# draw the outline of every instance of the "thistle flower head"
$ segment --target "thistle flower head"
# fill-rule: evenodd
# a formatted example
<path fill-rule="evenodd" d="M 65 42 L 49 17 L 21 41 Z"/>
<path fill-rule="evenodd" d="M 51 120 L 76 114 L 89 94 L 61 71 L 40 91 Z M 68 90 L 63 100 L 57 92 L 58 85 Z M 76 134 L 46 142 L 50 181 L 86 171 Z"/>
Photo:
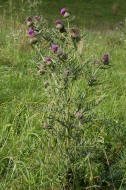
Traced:
<path fill-rule="evenodd" d="M 53 60 L 49 57 L 47 57 L 46 59 L 45 57 L 45 62 L 49 62 Z"/>
<path fill-rule="evenodd" d="M 62 24 L 60 20 L 56 20 L 56 28 L 60 30 L 61 33 L 66 32 L 64 25 L 65 24 Z"/>
<path fill-rule="evenodd" d="M 103 55 L 102 61 L 104 65 L 105 65 L 109 64 L 110 59 L 110 55 L 111 54 L 107 53 Z"/>
<path fill-rule="evenodd" d="M 60 13 L 62 14 L 60 15 L 64 15 L 67 11 L 67 9 L 66 8 L 62 8 Z"/>
<path fill-rule="evenodd" d="M 51 48 L 53 52 L 56 52 L 58 48 L 58 46 L 54 44 L 53 44 Z"/>
<path fill-rule="evenodd" d="M 31 36 L 36 33 L 35 32 L 32 28 L 31 28 L 30 27 L 28 34 L 29 32 L 30 37 Z"/>
<path fill-rule="evenodd" d="M 34 16 L 34 19 L 38 19 L 38 16 Z"/>
<path fill-rule="evenodd" d="M 61 22 L 58 18 L 58 20 L 56 20 L 56 24 L 61 24 Z"/>

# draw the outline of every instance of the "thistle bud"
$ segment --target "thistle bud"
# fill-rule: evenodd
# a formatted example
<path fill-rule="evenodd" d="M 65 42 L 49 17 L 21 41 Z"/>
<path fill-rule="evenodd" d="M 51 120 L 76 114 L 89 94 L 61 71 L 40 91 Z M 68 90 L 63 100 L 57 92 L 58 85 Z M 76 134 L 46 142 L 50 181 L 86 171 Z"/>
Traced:
<path fill-rule="evenodd" d="M 29 17 L 26 19 L 26 23 L 28 27 L 33 27 L 34 25 L 34 24 L 31 17 Z"/>
<path fill-rule="evenodd" d="M 39 17 L 38 16 L 34 16 L 34 19 L 38 20 Z"/>
<path fill-rule="evenodd" d="M 78 29 L 74 28 L 72 30 L 71 28 L 70 34 L 73 39 L 80 39 L 80 33 Z"/>
<path fill-rule="evenodd" d="M 58 46 L 54 44 L 53 44 L 51 48 L 54 54 L 55 52 L 56 54 L 58 47 Z"/>
<path fill-rule="evenodd" d="M 64 18 L 68 18 L 70 15 L 70 14 L 67 10 L 66 8 L 62 8 L 60 14 L 61 12 L 61 14 Z"/>
<path fill-rule="evenodd" d="M 31 28 L 30 28 L 28 33 L 30 38 L 30 44 L 34 44 L 38 42 L 38 40 L 37 33 Z"/>
<path fill-rule="evenodd" d="M 32 36 L 35 35 L 35 31 L 31 28 L 30 28 L 28 34 L 30 35 L 28 36 Z"/>
<path fill-rule="evenodd" d="M 108 65 L 110 61 L 110 57 L 109 53 L 107 53 L 103 55 L 102 62 L 104 65 Z"/>
<path fill-rule="evenodd" d="M 61 33 L 66 32 L 64 25 L 62 24 L 60 20 L 56 20 L 56 28 L 59 29 Z"/>
<path fill-rule="evenodd" d="M 64 18 L 68 18 L 70 15 L 70 13 L 69 12 L 65 12 L 64 16 L 63 14 Z"/>
<path fill-rule="evenodd" d="M 49 57 L 48 57 L 46 58 L 45 59 L 46 65 L 51 65 L 52 61 L 53 60 Z"/>
<path fill-rule="evenodd" d="M 56 28 L 58 29 L 62 29 L 63 27 L 63 25 L 60 20 L 56 20 Z"/>

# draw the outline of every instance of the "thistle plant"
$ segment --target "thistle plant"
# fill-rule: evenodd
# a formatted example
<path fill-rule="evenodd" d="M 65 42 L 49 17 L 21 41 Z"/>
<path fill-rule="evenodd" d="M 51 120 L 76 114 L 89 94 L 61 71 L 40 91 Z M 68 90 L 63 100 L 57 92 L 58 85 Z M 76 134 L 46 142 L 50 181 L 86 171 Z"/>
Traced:
<path fill-rule="evenodd" d="M 70 22 L 66 28 L 64 22 L 58 19 L 56 21 L 56 27 L 52 29 L 48 27 L 47 23 L 42 25 L 35 26 L 29 31 L 30 35 L 35 34 L 33 33 L 38 31 L 39 39 L 34 47 L 36 51 L 36 56 L 34 59 L 34 64 L 38 70 L 38 74 L 42 77 L 43 89 L 43 96 L 46 101 L 42 108 L 43 118 L 42 126 L 45 131 L 45 136 L 48 137 L 48 143 L 49 151 L 55 152 L 56 156 L 59 155 L 58 163 L 61 161 L 64 166 L 64 172 L 59 173 L 57 177 L 60 182 L 61 188 L 71 190 L 78 188 L 86 187 L 89 185 L 99 184 L 101 182 L 96 181 L 94 177 L 98 174 L 96 170 L 92 170 L 91 163 L 99 150 L 97 146 L 97 140 L 94 144 L 89 134 L 90 134 L 94 127 L 99 125 L 94 108 L 99 104 L 95 99 L 89 102 L 88 98 L 90 95 L 90 90 L 96 81 L 96 76 L 99 69 L 94 66 L 93 61 L 89 57 L 85 60 L 78 52 L 78 44 L 81 39 L 82 41 L 82 36 L 78 29 L 74 28 L 70 28 Z M 72 15 L 64 7 L 61 11 L 61 14 L 65 20 Z M 78 87 L 79 81 L 83 81 L 83 90 Z M 109 58 L 104 56 L 104 64 L 108 64 Z M 96 148 L 96 153 L 92 150 Z M 48 54 L 46 53 L 48 48 Z M 45 44 L 45 47 L 42 45 Z"/>

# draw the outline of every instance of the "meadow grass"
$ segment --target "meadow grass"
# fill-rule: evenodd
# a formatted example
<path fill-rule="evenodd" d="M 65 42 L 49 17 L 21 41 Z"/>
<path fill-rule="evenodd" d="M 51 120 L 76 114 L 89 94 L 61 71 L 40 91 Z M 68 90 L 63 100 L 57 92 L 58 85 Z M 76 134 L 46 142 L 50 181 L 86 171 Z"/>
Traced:
<path fill-rule="evenodd" d="M 43 189 L 45 190 L 58 189 L 62 189 L 60 182 L 64 180 L 65 173 L 67 168 L 67 159 L 62 158 L 59 151 L 56 150 L 55 139 L 49 134 L 45 130 L 42 125 L 44 116 L 42 109 L 47 103 L 47 99 L 42 96 L 44 90 L 43 83 L 43 79 L 37 75 L 37 71 L 36 67 L 32 61 L 33 56 L 37 56 L 35 50 L 29 45 L 27 35 L 27 29 L 24 23 L 17 19 L 13 20 L 13 16 L 9 21 L 6 17 L 0 19 L 1 24 L 0 33 L 0 118 L 0 190 L 13 190 L 17 189 L 22 190 L 30 189 L 29 190 Z M 96 148 L 96 159 L 95 161 L 90 157 L 83 158 L 88 165 L 89 170 L 85 171 L 85 177 L 85 181 L 88 180 L 90 184 L 89 189 L 98 189 L 92 179 L 98 180 L 99 176 L 101 177 L 106 176 L 106 184 L 108 181 L 108 187 L 102 189 L 114 189 L 125 190 L 126 186 L 126 175 L 125 171 L 126 167 L 125 163 L 126 149 L 125 151 L 126 139 L 125 141 L 126 130 L 125 125 L 126 121 L 125 117 L 126 113 L 126 102 L 125 98 L 126 94 L 125 90 L 126 86 L 125 67 L 126 60 L 125 49 L 125 43 L 120 41 L 120 32 L 115 30 L 103 31 L 97 31 L 94 30 L 86 32 L 86 38 L 81 42 L 80 55 L 85 59 L 90 56 L 94 60 L 101 59 L 104 53 L 109 52 L 110 54 L 110 66 L 105 69 L 101 69 L 98 73 L 98 83 L 96 86 L 92 86 L 89 92 L 88 100 L 96 99 L 101 101 L 94 111 L 99 119 L 98 123 L 94 124 L 94 127 L 88 130 L 82 138 L 85 138 L 87 149 L 93 147 L 94 144 L 100 148 L 98 151 Z M 75 84 L 81 89 L 84 89 L 85 81 L 82 79 Z M 107 182 L 107 174 L 111 176 L 111 186 L 109 179 Z M 106 168 L 106 173 L 99 173 Z M 76 168 L 80 168 L 81 164 L 80 160 L 78 167 Z M 117 186 L 112 183 L 118 181 Z M 91 176 L 93 172 L 97 176 Z M 91 149 L 91 156 L 94 154 Z M 105 121 L 100 123 L 100 119 Z M 83 177 L 83 172 L 79 171 Z M 55 11 L 60 8 L 58 6 Z M 79 185 L 76 189 L 80 189 Z M 85 185 L 82 189 L 86 189 Z M 61 180 L 59 177 L 61 174 Z"/>

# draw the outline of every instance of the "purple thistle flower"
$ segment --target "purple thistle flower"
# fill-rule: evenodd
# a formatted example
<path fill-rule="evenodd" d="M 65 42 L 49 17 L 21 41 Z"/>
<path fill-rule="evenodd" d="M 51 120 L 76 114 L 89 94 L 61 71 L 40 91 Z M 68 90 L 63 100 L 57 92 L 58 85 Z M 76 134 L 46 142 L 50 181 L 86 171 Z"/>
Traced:
<path fill-rule="evenodd" d="M 60 20 L 56 20 L 56 24 L 61 24 L 61 21 Z"/>
<path fill-rule="evenodd" d="M 34 16 L 35 19 L 38 19 L 38 16 Z"/>
<path fill-rule="evenodd" d="M 61 34 L 62 33 L 66 31 L 63 24 L 62 24 L 60 20 L 56 20 L 56 28 L 60 30 Z"/>
<path fill-rule="evenodd" d="M 51 48 L 54 53 L 57 51 L 58 47 L 57 45 L 53 44 Z"/>
<path fill-rule="evenodd" d="M 35 32 L 31 27 L 29 30 L 29 34 L 31 37 L 34 33 L 35 35 Z"/>
<path fill-rule="evenodd" d="M 110 55 L 111 54 L 108 53 L 104 54 L 104 55 L 102 59 L 102 61 L 104 65 L 108 65 L 110 60 Z"/>
<path fill-rule="evenodd" d="M 45 57 L 45 62 L 49 62 L 53 60 L 49 57 L 47 57 L 46 59 Z"/>
<path fill-rule="evenodd" d="M 67 11 L 67 9 L 66 8 L 62 8 L 60 13 L 62 14 L 60 15 L 64 15 Z"/>

